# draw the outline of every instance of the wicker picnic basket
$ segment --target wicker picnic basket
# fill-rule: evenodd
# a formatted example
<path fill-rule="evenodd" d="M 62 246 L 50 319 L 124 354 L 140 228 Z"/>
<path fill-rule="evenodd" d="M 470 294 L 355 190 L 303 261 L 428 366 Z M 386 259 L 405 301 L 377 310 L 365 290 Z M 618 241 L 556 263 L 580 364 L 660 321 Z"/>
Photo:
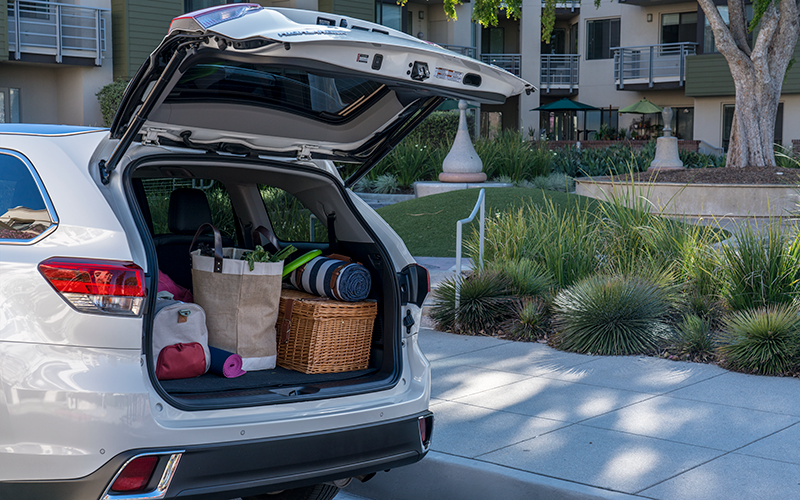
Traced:
<path fill-rule="evenodd" d="M 365 369 L 368 365 L 373 327 L 377 311 L 377 303 L 373 301 L 351 302 L 341 302 L 290 289 L 283 289 L 281 294 L 277 326 L 278 366 L 308 374 L 344 372 Z"/>

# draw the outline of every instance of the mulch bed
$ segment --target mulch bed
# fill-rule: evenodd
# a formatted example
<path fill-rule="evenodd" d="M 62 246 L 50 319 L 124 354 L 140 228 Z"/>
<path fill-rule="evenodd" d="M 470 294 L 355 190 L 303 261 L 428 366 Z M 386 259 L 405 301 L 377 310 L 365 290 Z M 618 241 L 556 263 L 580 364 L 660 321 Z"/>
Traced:
<path fill-rule="evenodd" d="M 775 167 L 724 167 L 722 168 L 702 168 L 678 170 L 670 170 L 650 171 L 633 174 L 633 180 L 639 182 L 654 182 L 652 181 L 686 184 L 690 183 L 709 184 L 777 184 L 796 185 L 800 184 L 800 169 L 790 169 Z M 614 177 L 621 182 L 630 181 L 630 173 Z"/>

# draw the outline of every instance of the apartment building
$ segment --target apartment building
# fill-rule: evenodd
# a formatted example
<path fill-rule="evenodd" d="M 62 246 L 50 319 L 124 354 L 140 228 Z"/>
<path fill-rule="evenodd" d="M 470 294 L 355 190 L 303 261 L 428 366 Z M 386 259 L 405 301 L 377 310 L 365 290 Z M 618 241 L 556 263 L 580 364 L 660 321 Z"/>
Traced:
<path fill-rule="evenodd" d="M 112 57 L 110 48 L 111 0 L 79 0 L 68 3 L 53 2 L 42 0 L 0 0 L 0 122 L 26 122 L 101 125 L 101 116 L 95 93 L 104 85 L 112 80 Z"/>
<path fill-rule="evenodd" d="M 625 129 L 628 135 L 644 138 L 658 134 L 662 124 L 660 115 L 619 114 L 619 110 L 644 99 L 662 107 L 671 106 L 674 111 L 672 127 L 680 138 L 701 140 L 701 150 L 720 153 L 728 144 L 734 105 L 734 87 L 725 59 L 715 49 L 713 34 L 698 3 L 670 0 L 604 0 L 598 9 L 592 2 L 563 1 L 557 4 L 555 28 L 548 44 L 540 42 L 542 5 L 533 0 L 524 0 L 521 20 L 502 19 L 497 27 L 481 28 L 475 49 L 482 60 L 496 64 L 540 86 L 540 92 L 496 107 L 483 106 L 481 112 L 484 131 L 491 125 L 520 129 L 538 136 L 559 139 L 585 140 L 595 137 L 602 127 Z M 789 147 L 800 135 L 800 69 L 796 66 L 787 74 L 776 124 L 775 141 Z M 567 98 L 599 109 L 586 112 L 538 112 L 535 108 Z M 717 6 L 723 16 L 727 17 L 727 5 Z"/>

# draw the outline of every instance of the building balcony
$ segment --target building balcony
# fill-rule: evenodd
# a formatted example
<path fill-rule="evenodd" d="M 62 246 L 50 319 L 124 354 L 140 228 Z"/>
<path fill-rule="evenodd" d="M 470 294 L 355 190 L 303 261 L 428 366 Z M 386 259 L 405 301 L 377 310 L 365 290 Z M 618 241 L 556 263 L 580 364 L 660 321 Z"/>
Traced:
<path fill-rule="evenodd" d="M 556 0 L 556 11 L 580 12 L 580 8 L 581 4 L 580 0 Z M 544 0 L 542 2 L 542 7 L 544 8 L 546 1 Z"/>
<path fill-rule="evenodd" d="M 8 44 L 12 59 L 35 62 L 48 62 L 102 66 L 103 53 L 106 49 L 106 21 L 104 14 L 107 9 L 80 6 L 37 0 L 8 0 Z"/>
<path fill-rule="evenodd" d="M 441 47 L 468 57 L 475 59 L 477 58 L 477 47 L 455 45 L 439 44 Z"/>
<path fill-rule="evenodd" d="M 567 94 L 572 94 L 577 93 L 579 81 L 579 69 L 580 55 L 576 54 L 542 54 L 541 58 L 540 85 L 542 93 Z"/>
<path fill-rule="evenodd" d="M 486 53 L 481 55 L 481 61 L 487 64 L 491 64 L 507 71 L 517 76 L 521 76 L 521 54 L 498 54 Z"/>
<path fill-rule="evenodd" d="M 697 43 L 689 42 L 629 47 L 621 47 L 611 48 L 614 52 L 614 76 L 617 90 L 636 90 L 673 89 L 685 86 L 686 66 L 686 57 L 696 54 Z"/>

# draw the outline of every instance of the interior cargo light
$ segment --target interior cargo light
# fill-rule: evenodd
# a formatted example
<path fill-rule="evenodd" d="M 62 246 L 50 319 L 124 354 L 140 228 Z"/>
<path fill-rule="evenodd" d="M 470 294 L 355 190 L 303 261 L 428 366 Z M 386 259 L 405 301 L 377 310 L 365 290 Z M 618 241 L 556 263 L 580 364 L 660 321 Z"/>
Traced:
<path fill-rule="evenodd" d="M 131 262 L 105 260 L 55 257 L 41 262 L 38 267 L 40 272 L 60 295 L 78 311 L 93 313 L 127 315 L 138 315 L 145 295 L 144 272 L 140 267 Z"/>
<path fill-rule="evenodd" d="M 195 31 L 199 29 L 206 30 L 214 26 L 223 22 L 241 17 L 245 15 L 263 9 L 260 5 L 252 3 L 240 3 L 238 4 L 231 4 L 212 7 L 191 12 L 175 18 L 172 20 L 169 31 L 180 29 L 191 31 Z"/>
<path fill-rule="evenodd" d="M 159 457 L 155 455 L 137 457 L 130 461 L 120 472 L 112 485 L 111 490 L 115 492 L 133 492 L 142 490 L 147 486 L 159 460 Z"/>

